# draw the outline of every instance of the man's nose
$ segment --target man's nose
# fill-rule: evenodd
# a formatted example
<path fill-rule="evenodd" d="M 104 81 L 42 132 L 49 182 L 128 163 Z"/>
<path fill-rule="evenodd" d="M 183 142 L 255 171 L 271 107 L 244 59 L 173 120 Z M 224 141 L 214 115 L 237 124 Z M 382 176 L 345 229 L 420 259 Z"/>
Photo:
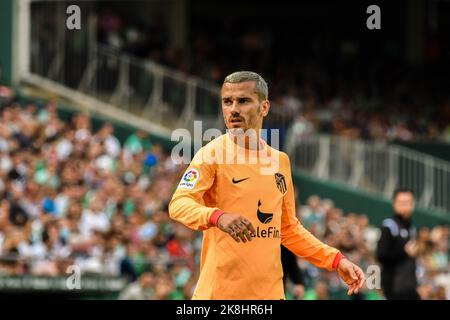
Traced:
<path fill-rule="evenodd" d="M 238 105 L 237 101 L 233 101 L 231 108 L 231 113 L 239 113 Z"/>

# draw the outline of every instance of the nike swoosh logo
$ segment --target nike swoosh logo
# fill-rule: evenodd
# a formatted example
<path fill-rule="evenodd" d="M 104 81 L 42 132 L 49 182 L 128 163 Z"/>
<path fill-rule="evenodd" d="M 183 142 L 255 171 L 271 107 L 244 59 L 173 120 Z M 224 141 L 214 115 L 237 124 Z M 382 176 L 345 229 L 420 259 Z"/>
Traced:
<path fill-rule="evenodd" d="M 249 177 L 237 180 L 236 181 L 234 177 L 233 176 L 232 182 L 235 184 L 239 183 L 245 180 L 249 179 Z"/>

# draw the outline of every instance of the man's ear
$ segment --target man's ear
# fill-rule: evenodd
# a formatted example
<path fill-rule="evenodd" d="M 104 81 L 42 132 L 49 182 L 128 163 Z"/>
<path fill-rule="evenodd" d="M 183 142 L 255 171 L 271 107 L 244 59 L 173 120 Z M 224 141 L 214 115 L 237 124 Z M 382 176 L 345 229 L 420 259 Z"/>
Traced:
<path fill-rule="evenodd" d="M 270 108 L 270 104 L 269 99 L 268 101 L 267 99 L 263 101 L 261 105 L 261 113 L 263 117 L 267 116 L 269 112 Z"/>

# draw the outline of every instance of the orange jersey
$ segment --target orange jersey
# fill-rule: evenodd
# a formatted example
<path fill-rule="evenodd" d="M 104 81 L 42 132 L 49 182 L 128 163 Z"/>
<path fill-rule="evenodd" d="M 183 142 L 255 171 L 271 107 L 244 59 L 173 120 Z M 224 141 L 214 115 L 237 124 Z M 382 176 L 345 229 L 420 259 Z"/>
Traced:
<path fill-rule="evenodd" d="M 169 204 L 169 213 L 171 218 L 195 230 L 203 230 L 203 240 L 200 270 L 200 276 L 192 299 L 285 299 L 282 277 L 281 253 L 280 244 L 318 267 L 332 270 L 333 262 L 339 251 L 321 242 L 302 226 L 296 216 L 294 193 L 289 159 L 286 154 L 270 147 L 264 143 L 262 152 L 245 149 L 235 144 L 227 133 L 215 139 L 199 150 L 183 176 Z M 256 231 L 249 243 L 237 242 L 228 234 L 211 224 L 210 219 L 216 209 L 241 215 L 251 221 Z"/>

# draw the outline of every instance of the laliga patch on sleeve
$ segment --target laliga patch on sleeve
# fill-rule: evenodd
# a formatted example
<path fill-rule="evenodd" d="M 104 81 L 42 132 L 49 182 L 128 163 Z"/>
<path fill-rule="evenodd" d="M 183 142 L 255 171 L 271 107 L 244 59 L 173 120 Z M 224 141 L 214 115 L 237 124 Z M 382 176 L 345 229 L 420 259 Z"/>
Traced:
<path fill-rule="evenodd" d="M 178 186 L 178 188 L 191 189 L 193 189 L 199 179 L 199 171 L 195 169 L 190 169 L 186 171 L 181 180 Z"/>

